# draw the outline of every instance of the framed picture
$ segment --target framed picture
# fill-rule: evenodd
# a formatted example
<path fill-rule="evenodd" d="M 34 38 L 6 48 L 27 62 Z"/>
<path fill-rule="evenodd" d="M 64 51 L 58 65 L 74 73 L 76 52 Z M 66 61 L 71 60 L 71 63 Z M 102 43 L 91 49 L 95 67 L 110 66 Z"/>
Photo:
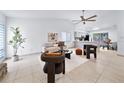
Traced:
<path fill-rule="evenodd" d="M 106 40 L 107 38 L 108 40 L 108 33 L 94 33 L 93 36 L 93 40 L 98 42 L 102 42 Z"/>
<path fill-rule="evenodd" d="M 48 33 L 48 42 L 56 42 L 58 39 L 58 33 Z"/>
<path fill-rule="evenodd" d="M 101 40 L 101 33 L 94 33 L 93 36 L 93 40 L 97 42 L 100 42 Z"/>

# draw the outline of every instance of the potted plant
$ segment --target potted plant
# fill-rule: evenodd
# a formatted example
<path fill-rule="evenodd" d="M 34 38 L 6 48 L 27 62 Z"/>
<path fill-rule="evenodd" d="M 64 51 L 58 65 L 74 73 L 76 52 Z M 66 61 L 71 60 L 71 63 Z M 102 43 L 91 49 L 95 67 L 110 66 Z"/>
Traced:
<path fill-rule="evenodd" d="M 15 27 L 11 27 L 12 33 L 13 31 L 13 36 L 11 40 L 10 39 L 9 43 L 13 48 L 14 52 L 13 59 L 14 62 L 19 60 L 19 56 L 17 54 L 18 50 L 20 47 L 23 48 L 25 47 L 21 46 L 23 45 L 21 44 L 25 42 L 25 38 L 22 38 L 22 36 L 19 30 L 19 27 L 13 28 Z"/>

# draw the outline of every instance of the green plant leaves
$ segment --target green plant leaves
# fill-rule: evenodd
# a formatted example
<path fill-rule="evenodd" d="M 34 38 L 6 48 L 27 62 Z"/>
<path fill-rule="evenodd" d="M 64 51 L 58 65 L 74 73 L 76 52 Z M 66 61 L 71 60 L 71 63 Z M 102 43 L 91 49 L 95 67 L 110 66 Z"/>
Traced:
<path fill-rule="evenodd" d="M 22 38 L 22 36 L 19 30 L 19 27 L 13 28 L 15 27 L 11 27 L 13 34 L 12 40 L 9 41 L 9 44 L 11 44 L 13 48 L 18 50 L 19 47 L 25 48 L 24 47 L 20 45 L 25 42 L 26 38 Z"/>
<path fill-rule="evenodd" d="M 11 41 L 10 39 L 9 43 L 13 43 L 12 39 Z"/>

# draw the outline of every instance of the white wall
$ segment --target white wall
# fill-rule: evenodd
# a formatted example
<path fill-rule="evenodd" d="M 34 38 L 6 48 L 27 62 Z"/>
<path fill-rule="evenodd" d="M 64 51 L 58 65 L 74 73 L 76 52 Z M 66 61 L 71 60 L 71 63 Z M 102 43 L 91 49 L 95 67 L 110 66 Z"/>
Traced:
<path fill-rule="evenodd" d="M 9 41 L 10 40 L 12 36 L 12 31 L 11 33 L 10 28 L 11 26 L 16 27 L 20 27 L 20 30 L 23 35 L 24 38 L 26 38 L 26 42 L 22 45 L 26 48 L 22 49 L 20 47 L 18 54 L 21 55 L 29 54 L 33 53 L 37 53 L 41 52 L 42 45 L 46 42 L 48 42 L 48 32 L 58 32 L 60 36 L 60 32 L 72 32 L 73 30 L 73 25 L 70 21 L 66 20 L 54 19 L 37 19 L 15 18 L 8 18 L 7 21 L 7 38 L 8 36 L 7 41 Z M 7 55 L 8 57 L 12 56 L 12 51 L 13 53 L 12 49 L 10 45 L 7 45 Z"/>
<path fill-rule="evenodd" d="M 117 12 L 118 16 L 117 14 L 118 19 L 117 24 L 118 22 L 118 34 L 117 32 L 118 38 L 118 53 L 119 55 L 123 55 L 124 57 L 124 11 L 119 11 Z"/>
<path fill-rule="evenodd" d="M 7 34 L 8 40 L 10 39 L 12 35 L 9 29 L 11 26 L 15 26 L 15 27 L 19 26 L 25 38 L 27 38 L 26 43 L 24 45 L 25 49 L 20 49 L 19 52 L 20 55 L 29 54 L 39 52 L 41 51 L 41 47 L 44 42 L 47 42 L 48 37 L 47 34 L 49 32 L 71 32 L 73 34 L 73 31 L 77 31 L 78 28 L 81 31 L 83 31 L 86 29 L 82 29 L 82 28 L 86 28 L 87 31 L 87 26 L 88 28 L 97 27 L 103 28 L 105 27 L 109 27 L 116 24 L 117 25 L 117 29 L 115 30 L 113 29 L 109 30 L 111 29 L 100 30 L 103 32 L 109 31 L 110 38 L 114 41 L 118 40 L 118 54 L 124 55 L 124 25 L 123 27 L 124 21 L 124 11 L 100 11 L 98 14 L 98 16 L 97 21 L 92 23 L 88 23 L 85 25 L 81 24 L 74 28 L 70 21 L 66 21 L 68 20 L 52 19 L 27 19 L 21 18 L 23 19 L 17 18 L 8 18 L 7 27 Z M 11 56 L 12 54 L 12 50 L 10 46 L 8 44 L 7 46 L 7 52 L 8 56 Z M 0 21 L 1 19 L 4 23 L 4 21 L 2 17 L 0 17 Z M 95 14 L 97 14 L 96 12 Z M 73 39 L 73 35 L 72 36 Z M 81 27 L 81 30 L 80 29 Z"/>
<path fill-rule="evenodd" d="M 6 23 L 6 18 L 1 12 L 0 14 L 0 25 L 1 23 L 4 24 Z"/>

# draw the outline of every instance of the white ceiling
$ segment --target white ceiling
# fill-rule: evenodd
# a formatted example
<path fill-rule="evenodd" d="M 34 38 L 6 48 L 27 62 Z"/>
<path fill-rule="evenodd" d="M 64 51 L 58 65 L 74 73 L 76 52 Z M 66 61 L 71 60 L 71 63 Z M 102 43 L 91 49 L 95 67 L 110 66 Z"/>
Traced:
<path fill-rule="evenodd" d="M 57 19 L 61 19 L 76 20 L 80 20 L 80 16 L 82 15 L 82 11 L 80 10 L 1 10 L 0 12 L 1 12 L 8 17 L 23 18 L 45 18 L 43 19 L 48 18 L 46 19 L 50 18 L 55 19 L 55 18 Z M 81 24 L 77 25 L 78 27 L 79 29 L 79 27 L 83 28 L 80 26 L 87 26 L 88 28 L 97 27 L 101 28 L 108 27 L 114 25 L 115 25 L 116 20 L 115 22 L 116 11 L 114 10 L 86 10 L 85 12 L 85 16 L 88 17 L 93 15 L 97 15 L 99 16 L 95 19 L 98 21 L 94 22 L 89 22 L 85 24 L 87 25 L 83 25 Z"/>
<path fill-rule="evenodd" d="M 13 17 L 28 18 L 57 18 L 72 19 L 78 19 L 76 18 L 80 19 L 81 14 L 82 16 L 82 11 L 80 10 L 1 10 L 2 14 L 3 13 L 8 17 Z M 86 11 L 85 12 L 86 17 L 87 16 L 91 16 L 95 14 L 99 15 L 101 11 L 99 10 L 88 10 Z M 101 12 L 107 12 L 105 11 L 101 10 L 103 11 Z"/>

